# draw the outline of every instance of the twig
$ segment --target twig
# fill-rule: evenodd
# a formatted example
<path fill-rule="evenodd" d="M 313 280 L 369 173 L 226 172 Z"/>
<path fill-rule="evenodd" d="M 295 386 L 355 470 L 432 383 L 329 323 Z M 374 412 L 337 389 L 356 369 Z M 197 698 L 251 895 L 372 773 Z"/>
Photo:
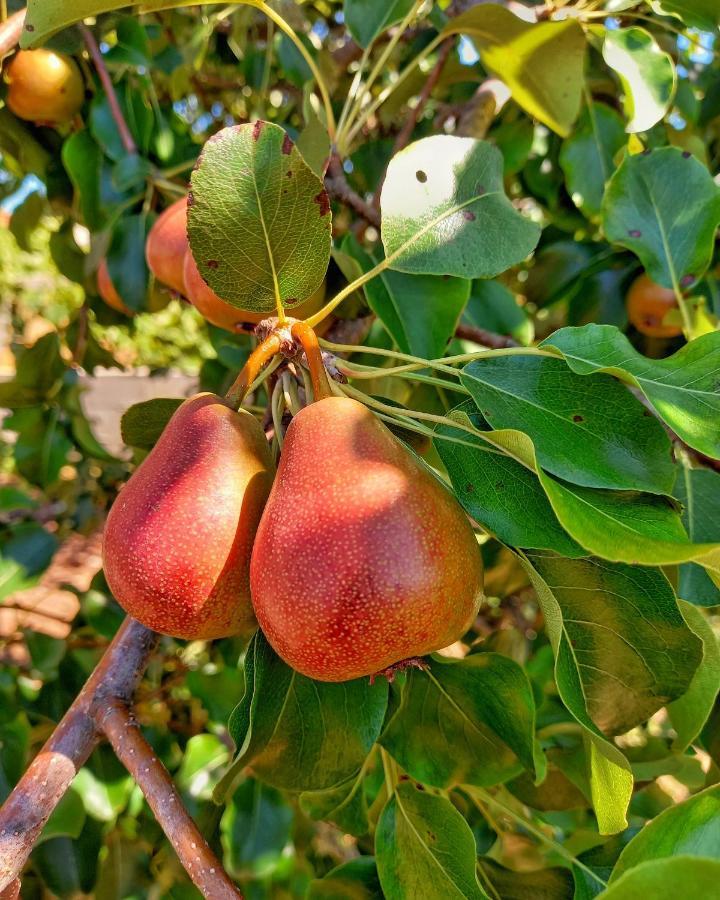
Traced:
<path fill-rule="evenodd" d="M 0 898 L 13 897 L 21 871 L 46 822 L 76 775 L 103 736 L 107 736 L 116 753 L 140 787 L 188 873 L 205 897 L 221 900 L 242 900 L 240 895 L 184 808 L 169 775 L 141 734 L 129 711 L 132 697 L 160 637 L 128 616 L 97 667 L 43 748 L 33 761 L 0 810 Z"/>
<path fill-rule="evenodd" d="M 120 629 L 100 663 L 51 736 L 0 809 L 0 890 L 7 888 L 19 875 L 45 823 L 98 742 L 100 736 L 94 720 L 95 711 L 105 706 L 112 697 L 129 701 L 159 637 L 129 617 Z"/>
<path fill-rule="evenodd" d="M 396 138 L 393 150 L 394 156 L 408 144 L 421 115 L 435 88 L 455 42 L 455 37 L 451 36 L 440 46 L 436 63 L 428 75 L 419 97 L 418 102 L 409 114 Z M 375 196 L 379 196 L 379 190 Z"/>
<path fill-rule="evenodd" d="M 137 154 L 137 147 L 121 110 L 114 87 L 96 40 L 91 30 L 85 25 L 81 23 L 79 28 L 92 59 L 106 95 L 111 114 L 116 124 L 121 141 L 125 150 L 130 155 Z"/>
<path fill-rule="evenodd" d="M 242 900 L 242 896 L 234 885 L 186 810 L 165 766 L 157 758 L 142 734 L 127 705 L 121 702 L 110 706 L 106 713 L 100 717 L 100 726 L 106 735 L 117 756 L 140 787 L 157 820 L 170 841 L 189 876 L 204 896 L 216 900 Z"/>
<path fill-rule="evenodd" d="M 338 156 L 333 156 L 329 163 L 328 172 L 325 179 L 325 186 L 330 196 L 352 209 L 367 222 L 377 228 L 380 228 L 380 216 L 379 211 L 366 201 L 357 193 L 349 185 Z"/>
<path fill-rule="evenodd" d="M 455 337 L 460 339 L 469 340 L 492 349 L 502 349 L 521 346 L 520 344 L 509 336 L 501 335 L 475 326 L 464 324 L 459 324 L 455 330 Z"/>
<path fill-rule="evenodd" d="M 5 21 L 0 24 L 0 60 L 17 46 L 23 30 L 25 20 L 26 10 L 22 9 L 8 17 Z"/>

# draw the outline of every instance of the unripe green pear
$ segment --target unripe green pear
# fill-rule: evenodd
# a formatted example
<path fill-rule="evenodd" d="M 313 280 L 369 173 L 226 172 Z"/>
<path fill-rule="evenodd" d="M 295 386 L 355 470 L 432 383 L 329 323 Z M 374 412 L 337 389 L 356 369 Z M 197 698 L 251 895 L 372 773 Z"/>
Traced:
<path fill-rule="evenodd" d="M 262 428 L 250 412 L 233 410 L 221 397 L 204 392 L 185 401 L 174 414 L 157 443 L 122 490 L 110 511 L 105 529 L 103 553 L 106 579 L 117 600 L 130 615 L 153 630 L 184 639 L 210 639 L 249 632 L 255 625 L 249 590 L 249 562 L 256 529 L 272 483 L 275 467 Z"/>
<path fill-rule="evenodd" d="M 275 651 L 294 669 L 317 680 L 338 682 L 373 674 L 409 658 L 425 655 L 452 643 L 466 631 L 476 615 L 482 592 L 482 562 L 478 544 L 463 510 L 451 494 L 364 405 L 350 398 L 329 397 L 311 404 L 296 415 L 288 428 L 277 476 L 255 539 L 250 570 L 252 598 L 258 622 Z"/>

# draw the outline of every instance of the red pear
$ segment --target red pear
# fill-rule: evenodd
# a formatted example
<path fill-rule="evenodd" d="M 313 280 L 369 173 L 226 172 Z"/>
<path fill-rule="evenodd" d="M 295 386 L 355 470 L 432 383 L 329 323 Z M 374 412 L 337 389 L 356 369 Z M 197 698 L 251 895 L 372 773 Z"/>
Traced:
<path fill-rule="evenodd" d="M 164 210 L 155 221 L 148 235 L 145 250 L 147 265 L 158 281 L 179 293 L 184 295 L 183 261 L 188 248 L 187 229 L 187 198 L 183 197 Z"/>
<path fill-rule="evenodd" d="M 248 411 L 236 411 L 217 395 L 202 393 L 184 402 L 174 414 L 156 445 L 123 488 L 109 513 L 104 536 L 104 564 L 107 581 L 117 600 L 129 614 L 153 630 L 184 639 L 211 639 L 250 631 L 255 624 L 249 591 L 249 562 L 256 529 L 272 483 L 275 468 L 265 436 L 257 420 Z"/>
<path fill-rule="evenodd" d="M 275 651 L 294 669 L 316 680 L 338 682 L 376 673 L 406 659 L 424 655 L 450 644 L 465 632 L 476 615 L 482 592 L 482 559 L 472 528 L 455 498 L 366 407 L 351 398 L 330 397 L 311 404 L 296 415 L 287 430 L 279 470 L 256 536 L 250 571 L 252 599 L 258 622 Z"/>

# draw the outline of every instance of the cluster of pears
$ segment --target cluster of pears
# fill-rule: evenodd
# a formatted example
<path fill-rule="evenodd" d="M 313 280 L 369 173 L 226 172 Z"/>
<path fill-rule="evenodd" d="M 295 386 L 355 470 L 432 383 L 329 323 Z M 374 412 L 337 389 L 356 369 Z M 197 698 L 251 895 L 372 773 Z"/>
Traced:
<path fill-rule="evenodd" d="M 251 632 L 257 621 L 276 652 L 298 672 L 318 680 L 337 682 L 375 673 L 449 645 L 466 631 L 475 617 L 482 592 L 482 561 L 475 535 L 463 511 L 444 485 L 361 402 L 345 397 L 325 396 L 300 409 L 288 427 L 277 472 L 264 434 L 257 420 L 246 410 L 235 411 L 223 398 L 205 392 L 182 403 L 154 448 L 138 468 L 111 507 L 104 538 L 104 565 L 109 586 L 127 612 L 150 628 L 184 639 L 208 639 Z"/>
<path fill-rule="evenodd" d="M 158 282 L 190 301 L 207 321 L 216 326 L 234 332 L 243 324 L 257 324 L 268 315 L 238 308 L 222 300 L 202 278 L 189 247 L 187 235 L 187 198 L 183 197 L 164 210 L 158 217 L 149 232 L 145 247 L 146 263 Z M 113 284 L 104 259 L 98 268 L 97 277 L 98 293 L 109 306 L 127 315 L 132 314 Z M 324 284 L 308 299 L 293 309 L 293 314 L 301 318 L 311 315 L 321 307 L 324 299 Z"/>

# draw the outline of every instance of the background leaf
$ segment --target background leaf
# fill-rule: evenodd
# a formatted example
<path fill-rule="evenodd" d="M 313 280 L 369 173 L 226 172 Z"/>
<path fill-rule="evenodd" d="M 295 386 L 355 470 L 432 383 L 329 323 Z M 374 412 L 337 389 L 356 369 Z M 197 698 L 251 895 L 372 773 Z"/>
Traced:
<path fill-rule="evenodd" d="M 711 260 L 716 230 L 720 221 L 720 192 L 706 168 L 688 152 L 672 147 L 666 147 L 626 157 L 609 182 L 603 205 L 603 227 L 608 240 L 633 251 L 640 259 L 652 280 L 666 287 L 686 288 L 700 280 Z"/>
<path fill-rule="evenodd" d="M 516 102 L 527 112 L 563 136 L 567 135 L 580 110 L 585 48 L 585 38 L 580 26 L 570 18 L 560 22 L 527 23 L 500 5 L 482 4 L 452 18 L 445 27 L 444 33 L 462 33 L 472 38 L 481 54 L 483 65 L 507 84 Z"/>
<path fill-rule="evenodd" d="M 438 656 L 431 658 L 427 672 L 410 671 L 398 706 L 381 735 L 380 742 L 411 776 L 426 784 L 443 788 L 461 783 L 489 786 L 499 783 L 518 773 L 521 766 L 540 774 L 543 767 L 542 756 L 535 757 L 534 740 L 534 702 L 530 685 L 521 668 L 513 661 L 495 653 L 480 653 L 465 657 L 462 661 L 450 661 Z"/>
<path fill-rule="evenodd" d="M 361 47 L 365 48 L 381 33 L 404 18 L 413 6 L 414 0 L 345 0 L 343 7 L 343 12 L 348 29 L 355 40 Z"/>
<path fill-rule="evenodd" d="M 422 897 L 426 900 L 445 900 L 453 896 L 479 900 L 487 896 L 478 884 L 475 872 L 476 847 L 472 833 L 460 814 L 447 799 L 426 792 L 408 782 L 398 784 L 381 815 L 376 832 L 376 861 L 382 889 L 387 900 L 405 900 L 410 897 Z"/>
<path fill-rule="evenodd" d="M 628 27 L 623 29 L 606 31 L 602 49 L 604 61 L 619 75 L 625 96 L 624 105 L 628 132 L 645 132 L 662 119 L 669 107 L 675 90 L 675 69 L 671 55 L 661 50 L 654 38 L 648 31 L 639 27 Z"/>

